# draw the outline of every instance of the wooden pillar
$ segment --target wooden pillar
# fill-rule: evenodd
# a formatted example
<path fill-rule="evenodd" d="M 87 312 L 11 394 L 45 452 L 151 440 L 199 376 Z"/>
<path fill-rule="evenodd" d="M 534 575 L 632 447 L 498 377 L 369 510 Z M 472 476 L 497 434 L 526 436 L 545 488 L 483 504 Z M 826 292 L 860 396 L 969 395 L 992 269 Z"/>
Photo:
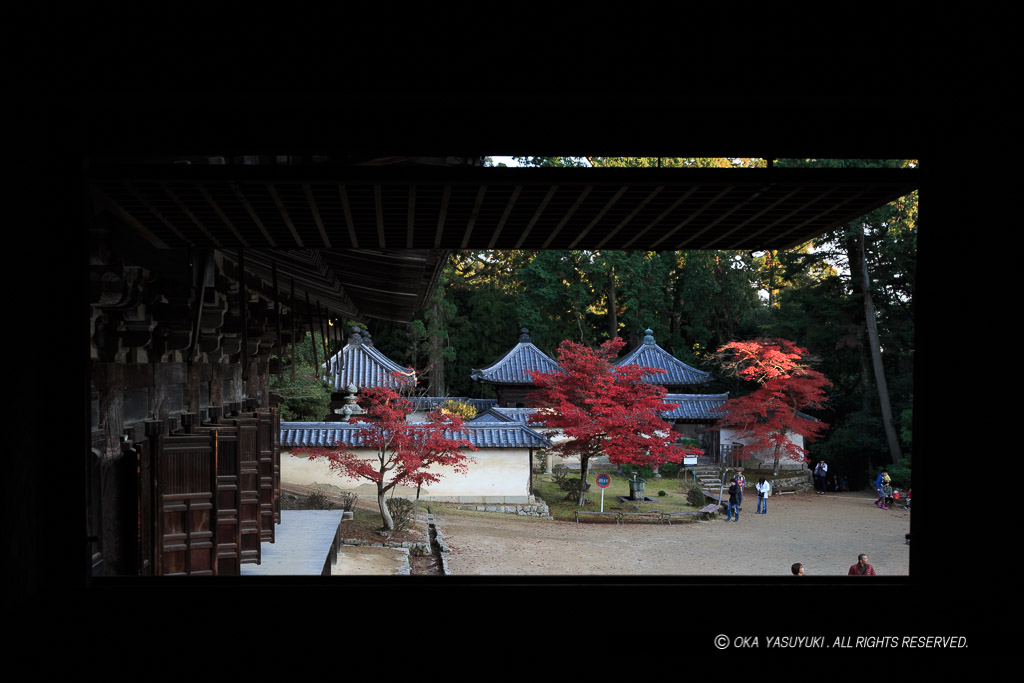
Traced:
<path fill-rule="evenodd" d="M 262 408 L 269 407 L 270 381 L 270 354 L 259 357 L 258 362 L 259 392 L 257 396 L 259 399 L 259 406 Z"/>
<path fill-rule="evenodd" d="M 186 363 L 185 368 L 185 374 L 184 403 L 186 412 L 197 413 L 200 409 L 201 381 L 200 368 L 198 363 Z"/>
<path fill-rule="evenodd" d="M 218 363 L 210 365 L 211 370 L 210 387 L 210 406 L 217 407 L 223 405 L 225 398 L 223 393 L 224 371 L 225 365 Z"/>

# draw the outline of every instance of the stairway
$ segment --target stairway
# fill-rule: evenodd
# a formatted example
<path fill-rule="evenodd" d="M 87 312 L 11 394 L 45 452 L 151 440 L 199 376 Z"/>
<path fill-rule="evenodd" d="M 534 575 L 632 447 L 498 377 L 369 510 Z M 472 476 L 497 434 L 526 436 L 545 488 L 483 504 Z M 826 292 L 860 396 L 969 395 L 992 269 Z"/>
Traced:
<path fill-rule="evenodd" d="M 707 493 L 714 493 L 717 498 L 721 486 L 721 471 L 719 467 L 715 465 L 696 465 L 691 471 L 695 476 L 698 486 Z"/>

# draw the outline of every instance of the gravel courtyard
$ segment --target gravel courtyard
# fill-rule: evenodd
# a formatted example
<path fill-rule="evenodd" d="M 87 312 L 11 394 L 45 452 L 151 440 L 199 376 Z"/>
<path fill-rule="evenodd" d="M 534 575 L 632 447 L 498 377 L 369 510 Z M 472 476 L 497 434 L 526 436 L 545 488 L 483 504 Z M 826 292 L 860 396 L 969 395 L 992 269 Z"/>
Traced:
<path fill-rule="evenodd" d="M 910 511 L 895 507 L 886 512 L 873 505 L 874 495 L 868 491 L 821 494 L 781 495 L 769 499 L 769 515 L 755 515 L 756 497 L 747 494 L 739 522 L 726 522 L 720 516 L 711 522 L 672 524 L 634 523 L 619 526 L 613 523 L 579 523 L 435 509 L 434 514 L 445 541 L 451 548 L 447 561 L 451 575 L 545 575 L 549 576 L 612 575 L 646 575 L 657 576 L 716 575 L 770 576 L 788 575 L 793 562 L 803 562 L 807 576 L 845 575 L 861 551 L 867 554 L 878 575 L 907 576 L 910 570 L 910 547 L 903 536 L 910 530 Z"/>

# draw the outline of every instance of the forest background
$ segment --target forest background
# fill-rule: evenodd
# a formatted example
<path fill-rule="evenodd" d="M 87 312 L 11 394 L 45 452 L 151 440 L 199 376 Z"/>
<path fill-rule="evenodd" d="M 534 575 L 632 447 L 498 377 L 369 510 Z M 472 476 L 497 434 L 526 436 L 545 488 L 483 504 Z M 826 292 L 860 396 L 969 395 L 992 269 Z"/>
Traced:
<path fill-rule="evenodd" d="M 887 465 L 895 481 L 909 486 L 912 449 L 913 384 L 918 197 L 917 191 L 793 249 L 761 251 L 466 250 L 453 252 L 431 299 L 411 323 L 345 321 L 342 345 L 352 324 L 368 328 L 378 349 L 398 363 L 417 369 L 423 395 L 494 398 L 492 387 L 472 381 L 470 371 L 495 363 L 517 343 L 522 326 L 528 328 L 533 343 L 550 356 L 565 338 L 592 346 L 619 335 L 627 341 L 626 351 L 637 346 L 649 327 L 657 343 L 682 361 L 713 373 L 715 380 L 693 392 L 742 395 L 753 388 L 717 372 L 710 358 L 716 349 L 731 341 L 761 337 L 783 337 L 809 349 L 812 365 L 832 381 L 829 409 L 813 415 L 830 424 L 825 436 L 809 446 L 812 459 L 822 458 L 854 488 L 863 488 L 880 465 Z M 514 157 L 523 166 L 764 167 L 764 159 L 595 157 Z M 273 388 L 287 396 L 284 419 L 322 419 L 329 393 L 314 386 L 311 342 L 297 354 L 299 386 L 290 386 L 287 372 Z M 777 159 L 775 167 L 915 167 L 914 160 L 861 160 Z M 328 334 L 331 354 L 338 343 Z"/>

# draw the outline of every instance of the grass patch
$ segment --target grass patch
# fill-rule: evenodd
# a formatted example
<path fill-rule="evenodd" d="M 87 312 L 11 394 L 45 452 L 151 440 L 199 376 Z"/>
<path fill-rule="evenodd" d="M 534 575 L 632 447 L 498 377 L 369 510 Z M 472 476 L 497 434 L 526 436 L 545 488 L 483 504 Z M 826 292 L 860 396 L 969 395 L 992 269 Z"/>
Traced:
<path fill-rule="evenodd" d="M 686 494 L 692 483 L 681 479 L 667 478 L 654 478 L 646 480 L 645 495 L 649 498 L 654 498 L 653 502 L 623 502 L 618 500 L 618 496 L 629 496 L 628 477 L 608 471 L 611 482 L 604 492 L 604 504 L 603 508 L 605 512 L 679 512 L 695 510 L 687 501 Z M 551 516 L 556 520 L 575 521 L 575 513 L 578 507 L 574 501 L 565 500 L 566 493 L 557 486 L 552 475 L 541 474 L 534 477 L 534 492 L 548 504 Z M 588 502 L 583 509 L 590 511 L 597 511 L 601 509 L 601 490 L 595 483 L 596 472 L 591 471 L 589 478 L 591 486 L 587 493 Z M 665 496 L 656 495 L 662 490 L 666 492 Z"/>

